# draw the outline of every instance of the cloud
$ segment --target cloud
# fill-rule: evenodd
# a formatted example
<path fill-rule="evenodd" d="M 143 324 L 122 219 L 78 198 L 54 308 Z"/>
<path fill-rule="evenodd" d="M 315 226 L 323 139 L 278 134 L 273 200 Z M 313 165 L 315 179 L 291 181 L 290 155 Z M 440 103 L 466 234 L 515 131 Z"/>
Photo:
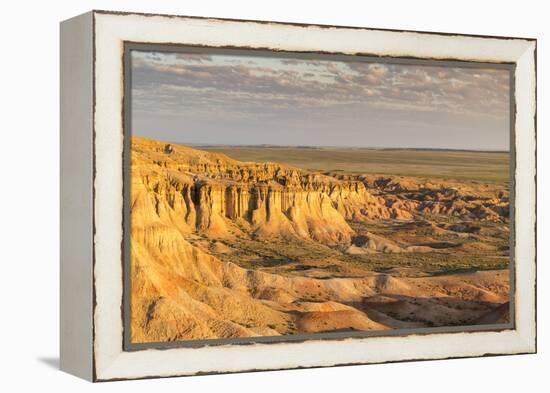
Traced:
<path fill-rule="evenodd" d="M 184 62 L 198 63 L 202 63 L 211 62 L 213 58 L 209 55 L 198 53 L 177 53 L 174 55 L 176 60 Z"/>
<path fill-rule="evenodd" d="M 207 119 L 214 121 L 214 117 L 238 122 L 262 120 L 276 122 L 282 119 L 297 119 L 310 118 L 313 125 L 322 120 L 333 125 L 346 123 L 350 117 L 356 119 L 368 114 L 383 113 L 387 120 L 398 119 L 403 128 L 407 120 L 417 128 L 425 117 L 427 123 L 436 118 L 446 118 L 453 122 L 460 122 L 461 118 L 478 119 L 481 124 L 506 124 L 509 114 L 509 73 L 504 70 L 481 68 L 469 68 L 373 63 L 361 61 L 329 61 L 321 59 L 282 59 L 274 57 L 210 55 L 190 53 L 135 52 L 132 59 L 132 74 L 133 112 L 137 118 L 169 116 L 190 119 Z"/>

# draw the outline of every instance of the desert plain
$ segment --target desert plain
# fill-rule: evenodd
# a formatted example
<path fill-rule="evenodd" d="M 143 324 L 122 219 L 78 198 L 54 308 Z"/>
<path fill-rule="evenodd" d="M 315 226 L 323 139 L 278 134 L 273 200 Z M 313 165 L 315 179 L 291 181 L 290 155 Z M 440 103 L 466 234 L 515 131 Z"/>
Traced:
<path fill-rule="evenodd" d="M 498 324 L 509 322 L 510 262 L 509 152 L 392 149 L 332 148 L 301 146 L 191 146 L 133 136 L 131 141 L 130 190 L 130 340 L 134 343 L 297 335 L 303 334 Z"/>

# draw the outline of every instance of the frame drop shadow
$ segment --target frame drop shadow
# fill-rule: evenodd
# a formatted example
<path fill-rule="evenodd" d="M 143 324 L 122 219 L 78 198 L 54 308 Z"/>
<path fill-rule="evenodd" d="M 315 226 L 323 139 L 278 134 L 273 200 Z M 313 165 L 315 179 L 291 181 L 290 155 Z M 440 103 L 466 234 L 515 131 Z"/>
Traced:
<path fill-rule="evenodd" d="M 37 360 L 41 363 L 53 369 L 58 370 L 60 369 L 60 360 L 58 356 L 53 357 L 41 356 L 43 357 L 38 357 Z"/>

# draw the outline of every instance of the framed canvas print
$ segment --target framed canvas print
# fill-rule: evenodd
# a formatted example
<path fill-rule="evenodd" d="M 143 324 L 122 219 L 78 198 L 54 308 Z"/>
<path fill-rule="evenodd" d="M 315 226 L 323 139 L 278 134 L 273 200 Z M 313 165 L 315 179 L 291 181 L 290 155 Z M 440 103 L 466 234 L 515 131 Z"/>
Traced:
<path fill-rule="evenodd" d="M 527 353 L 536 352 L 536 158 L 536 43 L 534 39 L 480 36 L 94 11 L 61 23 L 61 369 L 92 381 L 221 373 Z"/>

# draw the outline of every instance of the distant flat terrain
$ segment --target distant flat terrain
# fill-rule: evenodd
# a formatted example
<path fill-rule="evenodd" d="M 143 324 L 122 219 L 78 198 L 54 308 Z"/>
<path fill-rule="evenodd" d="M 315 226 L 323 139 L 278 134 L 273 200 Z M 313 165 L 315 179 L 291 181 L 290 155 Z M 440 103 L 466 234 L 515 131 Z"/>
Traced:
<path fill-rule="evenodd" d="M 509 187 L 506 180 L 506 154 L 450 151 L 283 148 L 268 146 L 253 148 L 220 147 L 208 150 L 134 137 L 132 143 L 130 214 L 131 224 L 131 342 L 157 342 L 183 340 L 295 335 L 324 332 L 342 332 L 475 325 L 510 321 L 510 260 Z M 502 181 L 455 179 L 464 176 Z M 317 168 L 321 174 L 299 168 Z M 423 176 L 402 176 L 413 171 Z"/>
<path fill-rule="evenodd" d="M 341 171 L 351 173 L 431 177 L 447 179 L 461 179 L 491 182 L 507 182 L 509 178 L 509 166 L 510 154 L 506 152 L 491 152 L 436 150 L 384 149 L 350 148 L 272 147 L 203 146 L 199 149 L 223 154 L 240 161 L 269 162 L 276 162 L 316 171 Z"/>

